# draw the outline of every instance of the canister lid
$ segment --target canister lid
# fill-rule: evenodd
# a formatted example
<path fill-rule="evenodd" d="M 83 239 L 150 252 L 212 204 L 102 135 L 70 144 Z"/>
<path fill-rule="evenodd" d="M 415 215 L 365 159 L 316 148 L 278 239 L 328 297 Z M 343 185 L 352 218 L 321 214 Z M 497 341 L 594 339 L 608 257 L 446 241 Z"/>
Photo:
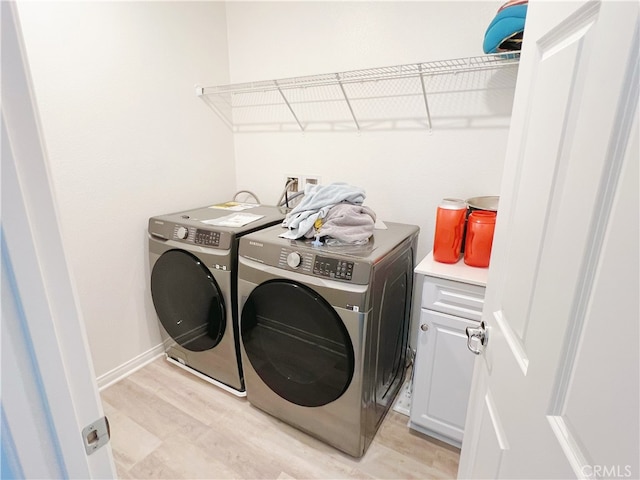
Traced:
<path fill-rule="evenodd" d="M 466 202 L 472 210 L 480 210 L 497 211 L 499 203 L 499 196 L 480 196 L 479 197 L 467 198 Z"/>
<path fill-rule="evenodd" d="M 445 198 L 440 201 L 439 208 L 454 210 L 466 209 L 467 205 L 465 201 L 461 199 L 453 198 Z"/>

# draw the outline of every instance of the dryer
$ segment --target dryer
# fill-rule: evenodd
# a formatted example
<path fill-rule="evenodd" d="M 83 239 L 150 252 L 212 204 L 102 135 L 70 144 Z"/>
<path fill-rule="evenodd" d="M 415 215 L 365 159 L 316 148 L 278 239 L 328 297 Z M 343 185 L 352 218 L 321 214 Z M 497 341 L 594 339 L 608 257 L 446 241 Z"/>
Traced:
<path fill-rule="evenodd" d="M 406 367 L 415 257 L 418 227 L 388 222 L 387 228 L 376 230 L 368 243 L 360 246 L 314 246 L 311 241 L 289 240 L 278 237 L 284 231 L 279 225 L 247 235 L 240 240 L 238 276 L 242 360 L 248 399 L 251 404 L 355 457 L 363 455 L 402 385 Z"/>
<path fill-rule="evenodd" d="M 238 396 L 246 396 L 239 351 L 237 295 L 237 255 L 239 239 L 244 235 L 280 222 L 284 219 L 284 211 L 276 207 L 229 202 L 149 218 L 148 229 L 149 258 L 151 274 L 150 285 L 152 299 L 158 317 L 167 360 Z"/>

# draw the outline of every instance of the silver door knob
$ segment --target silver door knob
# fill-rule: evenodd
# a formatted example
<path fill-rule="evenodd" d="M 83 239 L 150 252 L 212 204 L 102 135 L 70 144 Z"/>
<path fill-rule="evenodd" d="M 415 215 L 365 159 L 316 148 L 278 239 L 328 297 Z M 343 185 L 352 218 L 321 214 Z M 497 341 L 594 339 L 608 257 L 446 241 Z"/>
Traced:
<path fill-rule="evenodd" d="M 484 321 L 482 321 L 479 327 L 466 327 L 467 342 L 467 346 L 470 351 L 477 355 L 481 354 L 488 342 L 488 329 L 487 329 Z"/>
<path fill-rule="evenodd" d="M 427 324 L 421 324 L 420 327 L 421 330 L 426 332 L 427 331 L 429 330 L 429 325 Z"/>

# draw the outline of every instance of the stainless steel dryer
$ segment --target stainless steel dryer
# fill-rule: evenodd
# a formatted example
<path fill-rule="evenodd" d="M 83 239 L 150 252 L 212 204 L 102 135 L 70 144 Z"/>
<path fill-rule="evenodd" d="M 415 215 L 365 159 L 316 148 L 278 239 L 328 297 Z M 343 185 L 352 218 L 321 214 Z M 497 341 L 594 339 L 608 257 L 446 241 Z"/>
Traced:
<path fill-rule="evenodd" d="M 229 203 L 221 204 L 149 218 L 148 228 L 151 275 L 150 286 L 153 303 L 158 316 L 167 359 L 208 381 L 239 396 L 244 396 L 245 389 L 239 353 L 237 294 L 237 256 L 238 242 L 241 236 L 283 221 L 284 211 L 275 207 Z"/>
<path fill-rule="evenodd" d="M 402 384 L 405 373 L 415 257 L 418 227 L 387 222 L 387 229 L 376 230 L 368 244 L 361 246 L 314 247 L 310 241 L 293 241 L 277 237 L 284 230 L 279 225 L 242 237 L 239 249 L 239 297 L 242 359 L 248 399 L 253 405 L 355 457 L 363 456 Z"/>

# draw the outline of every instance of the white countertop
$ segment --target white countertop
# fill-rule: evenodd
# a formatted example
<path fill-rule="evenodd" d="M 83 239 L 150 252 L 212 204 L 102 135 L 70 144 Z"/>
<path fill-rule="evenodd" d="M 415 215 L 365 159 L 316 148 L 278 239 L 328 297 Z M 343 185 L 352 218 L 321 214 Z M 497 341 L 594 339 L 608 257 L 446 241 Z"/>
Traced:
<path fill-rule="evenodd" d="M 488 268 L 479 268 L 466 265 L 461 257 L 457 263 L 453 264 L 449 264 L 437 262 L 433 259 L 433 252 L 430 252 L 414 269 L 414 273 L 435 277 L 471 284 L 482 286 L 486 286 L 488 274 Z"/>

